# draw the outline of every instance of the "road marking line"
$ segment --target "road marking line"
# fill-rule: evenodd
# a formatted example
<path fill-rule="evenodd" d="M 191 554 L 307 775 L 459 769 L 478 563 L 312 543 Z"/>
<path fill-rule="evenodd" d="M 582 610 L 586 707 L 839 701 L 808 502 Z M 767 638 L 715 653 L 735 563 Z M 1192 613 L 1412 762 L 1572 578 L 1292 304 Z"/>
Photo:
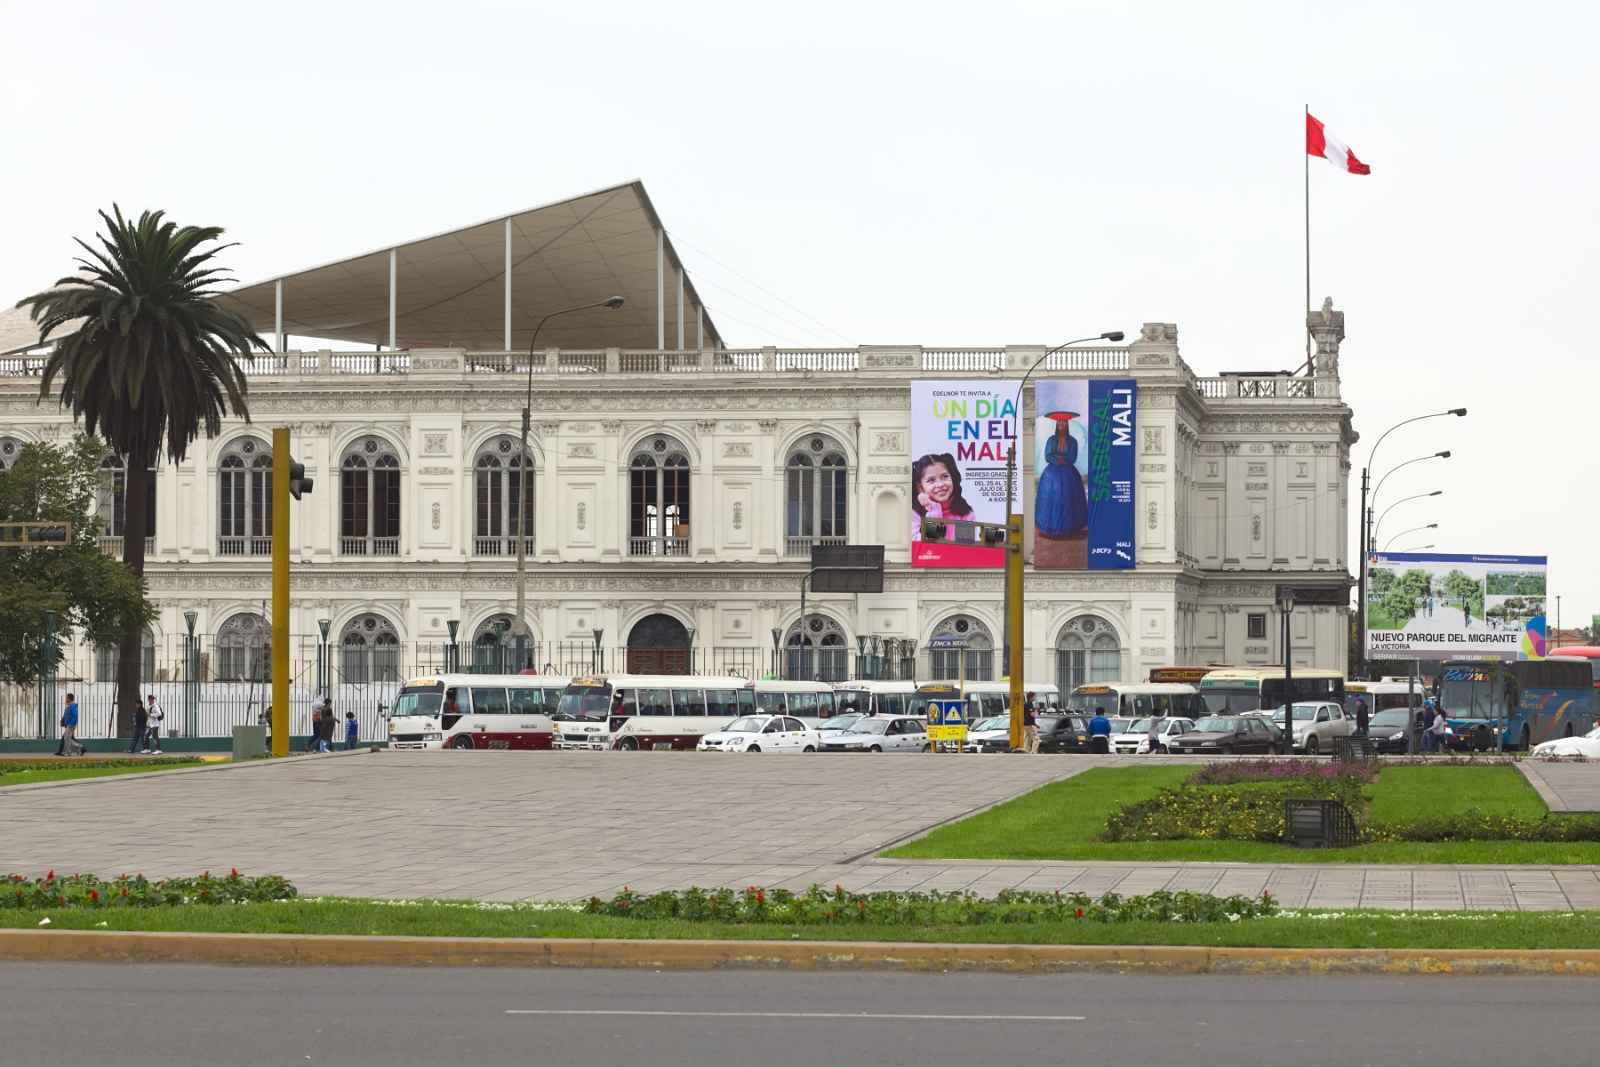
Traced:
<path fill-rule="evenodd" d="M 1062 1022 L 1087 1020 L 1084 1016 L 1062 1015 L 977 1015 L 848 1012 L 748 1012 L 726 1011 L 677 1011 L 605 1009 L 506 1009 L 504 1014 L 555 1016 L 622 1016 L 667 1017 L 848 1019 L 877 1020 L 944 1021 L 990 1021 L 994 1022 L 1035 1021 Z"/>

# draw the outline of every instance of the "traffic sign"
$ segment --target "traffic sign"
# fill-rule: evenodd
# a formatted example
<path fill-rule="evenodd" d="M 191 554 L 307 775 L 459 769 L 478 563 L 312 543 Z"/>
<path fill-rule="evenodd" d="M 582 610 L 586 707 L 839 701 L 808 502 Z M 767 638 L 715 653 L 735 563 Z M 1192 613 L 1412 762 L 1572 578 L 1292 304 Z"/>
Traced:
<path fill-rule="evenodd" d="M 964 725 L 935 725 L 927 727 L 927 735 L 932 742 L 945 742 L 950 741 L 961 742 L 966 739 L 968 728 Z"/>
<path fill-rule="evenodd" d="M 964 726 L 966 721 L 964 714 L 965 705 L 963 700 L 956 699 L 952 700 L 929 700 L 929 720 L 937 725 L 946 726 Z"/>

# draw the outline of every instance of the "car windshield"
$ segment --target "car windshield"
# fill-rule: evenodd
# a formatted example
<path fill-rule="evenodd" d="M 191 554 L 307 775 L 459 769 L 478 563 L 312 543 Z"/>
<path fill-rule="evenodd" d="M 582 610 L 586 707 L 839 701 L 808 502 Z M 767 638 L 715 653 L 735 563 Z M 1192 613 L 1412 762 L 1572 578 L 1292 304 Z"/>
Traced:
<path fill-rule="evenodd" d="M 1112 733 L 1122 733 L 1128 731 L 1131 719 L 1122 717 L 1110 719 Z"/>
<path fill-rule="evenodd" d="M 876 719 L 862 719 L 849 727 L 845 732 L 857 734 L 885 734 L 888 724 L 886 720 Z"/>
<path fill-rule="evenodd" d="M 747 716 L 736 719 L 723 727 L 721 732 L 742 733 L 758 733 L 763 729 L 767 721 L 765 717 Z"/>
<path fill-rule="evenodd" d="M 1242 720 L 1232 717 L 1225 717 L 1211 716 L 1200 719 L 1195 726 L 1196 732 L 1218 732 L 1227 733 L 1234 732 L 1242 726 Z"/>
<path fill-rule="evenodd" d="M 1383 710 L 1369 719 L 1369 729 L 1398 728 L 1406 727 L 1410 722 L 1410 714 L 1404 709 Z"/>
<path fill-rule="evenodd" d="M 1159 723 L 1160 720 L 1154 720 L 1147 718 L 1134 720 L 1126 732 L 1133 733 L 1148 733 L 1153 721 Z"/>
<path fill-rule="evenodd" d="M 1294 721 L 1310 721 L 1314 720 L 1318 709 L 1316 705 L 1295 704 L 1294 709 Z M 1277 720 L 1282 721 L 1284 710 L 1280 704 L 1272 713 L 1271 717 Z"/>
<path fill-rule="evenodd" d="M 847 729 L 862 718 L 861 713 L 846 713 L 834 717 L 822 723 L 816 728 L 820 731 L 834 731 Z"/>
<path fill-rule="evenodd" d="M 567 689 L 561 695 L 554 718 L 561 721 L 605 721 L 610 704 L 610 691 L 604 688 Z"/>
<path fill-rule="evenodd" d="M 1009 727 L 1009 718 L 997 716 L 980 719 L 969 728 L 973 731 L 981 731 L 1005 729 Z"/>

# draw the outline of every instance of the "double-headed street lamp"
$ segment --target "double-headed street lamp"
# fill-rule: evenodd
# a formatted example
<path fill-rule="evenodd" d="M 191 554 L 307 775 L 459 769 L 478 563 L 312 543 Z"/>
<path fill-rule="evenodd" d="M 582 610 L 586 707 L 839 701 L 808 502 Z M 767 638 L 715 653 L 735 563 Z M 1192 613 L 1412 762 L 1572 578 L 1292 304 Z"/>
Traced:
<path fill-rule="evenodd" d="M 1396 540 L 1407 535 L 1425 530 L 1429 530 L 1438 529 L 1439 523 L 1431 523 L 1403 531 L 1393 536 L 1384 545 L 1383 551 L 1387 552 Z"/>
<path fill-rule="evenodd" d="M 1467 413 L 1465 406 L 1406 419 L 1392 426 L 1381 435 L 1369 453 L 1368 460 L 1362 471 L 1360 520 L 1361 524 L 1360 557 L 1358 576 L 1358 594 L 1359 638 L 1358 655 L 1362 669 L 1358 673 L 1365 676 L 1367 632 L 1367 594 L 1368 566 L 1372 537 L 1372 517 L 1369 505 L 1369 488 L 1372 465 L 1378 449 L 1389 434 L 1402 427 L 1422 420 L 1447 416 L 1464 417 Z"/>
<path fill-rule="evenodd" d="M 517 574 L 516 607 L 513 625 L 515 653 L 519 672 L 528 666 L 528 629 L 526 619 L 526 532 L 523 528 L 523 520 L 528 510 L 529 492 L 531 488 L 531 466 L 530 438 L 534 356 L 537 338 L 544 324 L 554 317 L 596 308 L 619 309 L 624 305 L 624 297 L 617 295 L 606 299 L 548 313 L 539 320 L 530 339 L 526 376 L 526 395 L 521 417 L 519 491 L 512 528 L 517 550 Z"/>
<path fill-rule="evenodd" d="M 1014 399 L 1014 419 L 1011 445 L 1008 451 L 1005 479 L 1006 505 L 1006 563 L 1004 581 L 1004 654 L 1009 684 L 1010 721 L 1010 748 L 1017 749 L 1022 746 L 1024 684 L 1022 658 L 1024 638 L 1023 611 L 1023 536 L 1020 522 L 1014 514 L 1017 455 L 1022 435 L 1023 395 L 1026 383 L 1036 369 L 1051 356 L 1073 346 L 1095 341 L 1121 342 L 1125 336 L 1122 331 L 1109 331 L 1099 335 L 1073 340 L 1045 350 L 1029 367 L 1018 384 Z"/>

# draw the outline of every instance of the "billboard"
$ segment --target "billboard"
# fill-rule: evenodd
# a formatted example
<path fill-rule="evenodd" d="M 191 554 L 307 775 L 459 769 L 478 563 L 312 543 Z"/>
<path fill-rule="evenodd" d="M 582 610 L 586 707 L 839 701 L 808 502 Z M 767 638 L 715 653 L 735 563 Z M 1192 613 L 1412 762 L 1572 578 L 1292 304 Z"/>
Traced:
<path fill-rule="evenodd" d="M 1134 567 L 1134 502 L 1136 383 L 1133 379 L 1046 379 L 1035 383 L 1035 469 L 1037 475 L 1031 507 L 1034 526 L 1034 566 L 1040 569 L 1129 569 Z"/>
<path fill-rule="evenodd" d="M 970 544 L 934 543 L 922 541 L 922 521 L 929 517 L 1004 524 L 1006 516 L 1006 457 L 1018 430 L 1016 415 L 1016 386 L 1007 382 L 930 380 L 912 381 L 911 441 L 913 460 L 911 475 L 912 566 L 920 567 L 1004 567 L 1004 548 Z M 1013 479 L 1015 509 L 1021 513 L 1020 463 Z"/>
<path fill-rule="evenodd" d="M 1368 654 L 1378 658 L 1402 658 L 1408 656 L 1485 656 L 1504 659 L 1544 657 L 1545 649 L 1546 557 L 1415 553 L 1374 553 L 1369 557 L 1366 613 Z"/>

